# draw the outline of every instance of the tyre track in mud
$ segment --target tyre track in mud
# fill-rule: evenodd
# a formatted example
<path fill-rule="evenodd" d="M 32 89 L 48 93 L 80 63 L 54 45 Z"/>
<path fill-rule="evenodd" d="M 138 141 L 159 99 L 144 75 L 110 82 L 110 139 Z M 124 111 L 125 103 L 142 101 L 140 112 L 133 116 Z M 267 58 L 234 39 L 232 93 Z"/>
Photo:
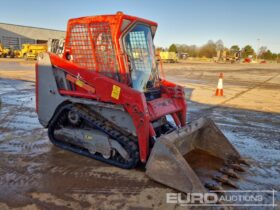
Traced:
<path fill-rule="evenodd" d="M 108 171 L 107 173 L 95 171 L 96 167 L 102 167 L 101 170 L 105 168 L 101 166 L 94 166 L 94 168 L 82 167 L 81 169 L 81 164 L 73 166 L 58 166 L 53 163 L 52 166 L 42 164 L 32 168 L 32 172 L 28 173 L 28 171 L 25 167 L 21 167 L 22 172 L 18 172 L 10 168 L 4 168 L 5 174 L 1 174 L 0 182 L 3 191 L 5 188 L 5 194 L 0 194 L 0 200 L 4 201 L 10 205 L 22 206 L 28 204 L 27 199 L 23 197 L 30 195 L 29 192 L 36 192 L 41 193 L 46 192 L 57 198 L 61 198 L 65 193 L 70 194 L 78 194 L 82 195 L 86 194 L 97 195 L 97 197 L 101 193 L 104 195 L 114 195 L 117 191 L 119 195 L 135 196 L 141 193 L 144 189 L 153 187 L 155 185 L 149 181 L 144 179 L 142 180 L 137 180 L 131 179 L 130 175 L 119 174 L 119 172 Z M 12 202 L 8 199 L 13 195 L 13 200 Z M 14 194 L 16 191 L 19 195 L 19 197 Z M 55 200 L 48 202 L 55 203 Z M 80 199 L 79 203 L 84 203 Z M 29 164 L 33 164 L 30 160 Z M 65 163 L 66 158 L 64 158 Z"/>
<path fill-rule="evenodd" d="M 236 99 L 250 91 L 251 91 L 257 88 L 265 86 L 266 88 L 267 83 L 272 80 L 279 76 L 280 76 L 280 73 L 278 73 L 261 82 L 247 82 L 249 83 L 245 86 L 248 86 L 245 90 L 240 92 L 229 98 L 217 104 L 213 105 L 207 105 L 207 108 L 204 108 L 204 111 L 210 111 L 220 107 L 221 105 L 225 105 L 229 102 L 235 99 Z M 280 89 L 280 84 L 278 85 L 273 85 L 273 87 L 278 88 Z M 202 116 L 199 113 L 197 117 Z M 239 80 L 237 83 L 240 82 Z M 271 85 L 273 84 L 268 84 Z"/>
<path fill-rule="evenodd" d="M 194 72 L 189 73 L 189 72 L 184 73 L 180 72 L 179 74 L 171 74 L 166 77 L 181 83 L 184 86 L 190 83 L 207 84 L 207 85 L 211 84 L 211 86 L 217 84 L 219 76 L 219 74 L 213 74 L 213 72 L 209 71 L 197 72 L 197 70 Z M 228 74 L 231 72 L 225 72 L 224 75 L 224 81 L 225 85 L 231 86 L 231 85 L 235 86 L 250 87 L 254 87 L 265 81 L 250 81 L 246 80 L 246 78 L 242 79 L 242 73 L 243 74 L 252 74 L 252 72 L 247 72 L 241 71 L 243 72 L 240 72 L 241 76 L 239 77 L 234 76 L 236 75 Z M 269 81 L 267 81 L 265 87 L 262 88 L 269 89 L 280 88 L 280 84 L 278 83 L 267 83 L 268 82 L 274 78 L 270 78 L 272 77 L 276 77 L 279 75 L 279 71 L 278 71 L 266 80 L 269 80 Z M 267 77 L 267 73 L 263 73 L 262 77 Z M 258 75 L 260 75 L 260 73 L 258 70 Z"/>
<path fill-rule="evenodd" d="M 274 75 L 267 79 L 262 82 L 255 84 L 257 85 L 252 86 L 245 90 L 238 93 L 234 96 L 218 104 L 218 105 L 222 105 L 225 104 L 230 101 L 237 98 L 250 91 L 263 86 L 264 85 L 268 82 L 279 76 L 280 76 L 280 73 L 278 73 Z"/>
<path fill-rule="evenodd" d="M 48 141 L 46 140 L 41 140 L 40 136 L 33 139 L 38 142 L 25 142 L 25 138 L 18 138 L 17 140 L 13 140 L 15 139 L 11 137 L 12 138 L 6 138 L 0 145 L 0 149 L 3 153 L 4 154 L 27 154 L 31 156 L 37 155 L 45 152 L 49 150 L 50 145 Z"/>
<path fill-rule="evenodd" d="M 31 192 L 48 193 L 57 198 L 61 198 L 65 193 L 70 194 L 82 194 L 100 195 L 100 193 L 107 195 L 121 194 L 129 196 L 135 196 L 141 193 L 144 189 L 152 187 L 156 185 L 144 177 L 142 181 L 142 173 L 140 176 L 141 180 L 139 180 L 138 173 L 135 179 L 126 173 L 128 172 L 123 173 L 108 167 L 108 171 L 106 166 L 101 166 L 93 160 L 90 160 L 92 167 L 84 166 L 81 167 L 80 160 L 74 165 L 66 162 L 67 160 L 80 159 L 80 157 L 74 157 L 73 159 L 74 154 L 68 154 L 73 158 L 64 157 L 56 163 L 56 159 L 50 162 L 51 157 L 43 158 L 37 155 L 37 158 L 29 160 L 25 157 L 21 159 L 14 155 L 6 157 L 21 163 L 20 165 L 13 164 L 5 165 L 5 156 L 1 162 L 2 171 L 0 177 L 1 190 L 0 197 L 0 201 L 4 202 L 13 207 L 27 205 L 30 201 L 29 196 Z M 34 198 L 31 203 L 33 203 L 38 199 Z M 49 201 L 49 203 L 55 203 L 54 199 L 53 201 Z M 95 171 L 97 166 L 100 170 Z M 9 199 L 13 196 L 13 200 Z M 81 199 L 79 203 L 83 203 Z M 64 165 L 61 166 L 59 162 Z M 102 172 L 102 170 L 106 171 L 108 172 Z"/>

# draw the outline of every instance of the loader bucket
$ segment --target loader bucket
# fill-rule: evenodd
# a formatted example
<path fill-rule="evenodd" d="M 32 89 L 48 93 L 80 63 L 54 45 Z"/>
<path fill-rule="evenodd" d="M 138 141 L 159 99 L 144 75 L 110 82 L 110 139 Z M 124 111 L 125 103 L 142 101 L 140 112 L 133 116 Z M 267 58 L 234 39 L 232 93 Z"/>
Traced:
<path fill-rule="evenodd" d="M 186 193 L 195 192 L 207 192 L 207 188 L 214 190 L 223 190 L 222 185 L 228 185 L 232 187 L 237 187 L 231 179 L 236 179 L 239 177 L 236 172 L 245 169 L 238 163 L 247 163 L 242 160 L 239 153 L 210 118 L 201 118 L 184 127 L 171 133 L 164 135 L 157 139 L 152 150 L 148 161 L 146 165 L 146 173 L 151 179 L 175 189 Z"/>

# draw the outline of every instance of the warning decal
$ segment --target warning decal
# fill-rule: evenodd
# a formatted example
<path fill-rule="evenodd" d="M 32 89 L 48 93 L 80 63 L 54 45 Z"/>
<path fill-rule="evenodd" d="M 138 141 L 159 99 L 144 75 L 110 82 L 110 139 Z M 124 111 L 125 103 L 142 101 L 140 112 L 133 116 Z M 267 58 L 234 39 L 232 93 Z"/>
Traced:
<path fill-rule="evenodd" d="M 121 89 L 119 86 L 113 85 L 111 96 L 113 98 L 117 100 L 119 100 Z"/>

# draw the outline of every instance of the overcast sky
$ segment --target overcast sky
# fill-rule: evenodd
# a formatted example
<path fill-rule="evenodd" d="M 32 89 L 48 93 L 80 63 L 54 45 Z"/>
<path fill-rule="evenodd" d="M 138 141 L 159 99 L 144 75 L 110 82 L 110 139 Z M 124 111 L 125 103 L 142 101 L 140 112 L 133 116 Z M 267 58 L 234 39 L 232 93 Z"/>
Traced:
<path fill-rule="evenodd" d="M 239 44 L 242 48 L 245 44 L 249 44 L 256 48 L 258 47 L 258 38 L 261 46 L 266 46 L 274 52 L 280 52 L 280 0 L 67 0 L 47 0 L 43 1 L 33 0 L 15 0 L 11 1 L 2 1 L 0 7 L 1 9 L 0 22 L 33 26 L 65 30 L 68 19 L 73 17 L 88 16 L 100 14 L 111 14 L 117 11 L 122 11 L 130 15 L 138 16 L 156 21 L 159 25 L 155 40 L 155 45 L 166 47 L 173 43 L 202 45 L 211 39 L 215 41 L 219 39 L 223 40 L 225 45 L 229 47 L 234 44 Z"/>

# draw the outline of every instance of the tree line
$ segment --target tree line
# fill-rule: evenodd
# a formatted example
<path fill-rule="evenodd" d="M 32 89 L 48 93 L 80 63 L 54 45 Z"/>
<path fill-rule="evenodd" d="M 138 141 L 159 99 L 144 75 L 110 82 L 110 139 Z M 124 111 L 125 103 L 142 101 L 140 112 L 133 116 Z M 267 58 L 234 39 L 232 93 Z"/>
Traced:
<path fill-rule="evenodd" d="M 210 39 L 207 43 L 201 46 L 194 45 L 178 44 L 173 44 L 168 48 L 164 48 L 160 47 L 156 48 L 161 51 L 166 51 L 178 53 L 187 53 L 189 57 L 203 57 L 212 58 L 217 56 L 217 52 L 226 50 L 230 56 L 239 51 L 241 51 L 241 55 L 243 58 L 247 58 L 248 56 L 252 56 L 255 58 L 270 60 L 273 60 L 280 59 L 280 54 L 274 53 L 271 52 L 267 47 L 263 46 L 257 51 L 255 51 L 253 47 L 251 45 L 247 45 L 242 48 L 237 45 L 233 45 L 229 48 L 227 48 L 224 44 L 222 40 L 219 40 L 215 42 L 211 40 Z"/>

